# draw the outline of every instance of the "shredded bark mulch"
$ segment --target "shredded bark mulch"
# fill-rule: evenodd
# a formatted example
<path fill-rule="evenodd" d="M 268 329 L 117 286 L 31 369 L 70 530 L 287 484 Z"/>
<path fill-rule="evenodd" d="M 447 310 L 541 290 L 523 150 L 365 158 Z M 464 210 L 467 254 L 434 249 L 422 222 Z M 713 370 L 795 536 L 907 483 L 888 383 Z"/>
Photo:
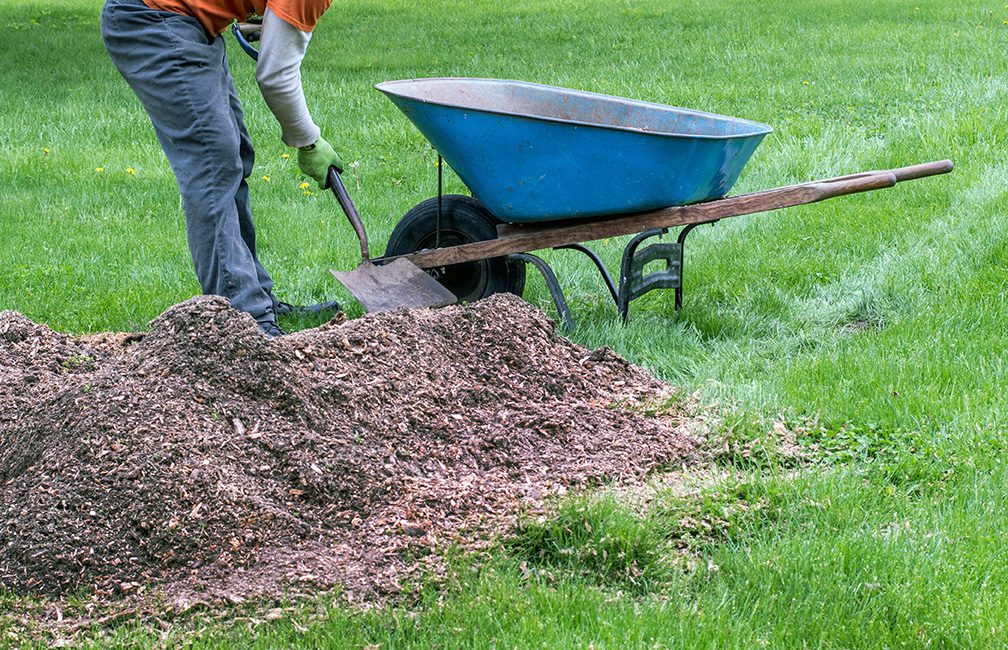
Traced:
<path fill-rule="evenodd" d="M 605 348 L 593 352 L 556 337 L 552 320 L 513 296 L 500 295 L 469 306 L 376 315 L 267 340 L 250 317 L 232 309 L 223 298 L 201 297 L 176 305 L 154 320 L 148 333 L 75 337 L 57 333 L 14 312 L 0 312 L 0 586 L 16 593 L 61 597 L 80 593 L 108 601 L 145 594 L 172 599 L 228 599 L 279 594 L 293 586 L 337 586 L 351 599 L 377 598 L 401 590 L 421 566 L 437 566 L 440 550 L 451 544 L 474 548 L 551 494 L 604 481 L 635 482 L 654 469 L 684 461 L 696 449 L 681 412 L 653 410 L 672 390 Z"/>

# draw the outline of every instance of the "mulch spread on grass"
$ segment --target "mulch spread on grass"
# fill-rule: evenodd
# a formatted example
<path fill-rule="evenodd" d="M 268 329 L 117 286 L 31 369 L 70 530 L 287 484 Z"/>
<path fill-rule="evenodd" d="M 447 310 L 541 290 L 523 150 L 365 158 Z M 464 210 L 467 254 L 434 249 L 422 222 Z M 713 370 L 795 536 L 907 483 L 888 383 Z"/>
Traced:
<path fill-rule="evenodd" d="M 440 550 L 451 544 L 477 548 L 491 534 L 506 530 L 523 510 L 535 509 L 547 495 L 603 481 L 634 482 L 656 468 L 685 461 L 696 449 L 681 413 L 647 411 L 671 390 L 607 349 L 590 351 L 555 336 L 553 321 L 513 296 L 500 295 L 469 306 L 376 315 L 267 340 L 250 317 L 234 310 L 221 298 L 201 297 L 176 305 L 154 320 L 148 333 L 75 337 L 57 333 L 14 312 L 0 312 L 0 586 L 16 593 L 59 597 L 83 593 L 104 601 L 152 595 L 171 600 L 222 600 L 279 594 L 293 586 L 337 586 L 351 599 L 379 598 L 400 591 L 421 567 L 437 567 Z"/>

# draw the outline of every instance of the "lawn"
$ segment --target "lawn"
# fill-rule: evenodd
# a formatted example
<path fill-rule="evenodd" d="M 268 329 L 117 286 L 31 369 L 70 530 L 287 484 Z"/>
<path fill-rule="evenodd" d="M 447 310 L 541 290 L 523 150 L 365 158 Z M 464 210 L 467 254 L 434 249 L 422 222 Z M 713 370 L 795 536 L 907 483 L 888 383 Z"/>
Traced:
<path fill-rule="evenodd" d="M 398 2 L 365 0 L 335 4 L 318 28 L 302 70 L 309 105 L 327 137 L 356 166 L 350 186 L 379 250 L 400 215 L 436 190 L 435 152 L 373 85 L 384 80 L 434 75 L 513 78 L 649 100 L 761 121 L 775 128 L 753 156 L 734 192 L 945 158 L 957 163 L 952 175 L 900 184 L 897 188 L 703 226 L 688 239 L 684 310 L 675 313 L 670 295 L 652 295 L 634 304 L 625 328 L 585 259 L 549 253 L 579 322 L 570 338 L 587 346 L 608 346 L 702 399 L 715 421 L 711 437 L 729 448 L 690 490 L 661 490 L 646 512 L 604 495 L 564 502 L 553 520 L 529 523 L 485 557 L 461 557 L 450 584 L 425 588 L 418 600 L 362 613 L 329 598 L 292 605 L 273 622 L 240 607 L 223 620 L 178 622 L 165 641 L 200 645 L 447 647 L 948 647 L 1004 645 L 1008 635 L 1008 511 L 1005 506 L 1008 440 L 1008 161 L 1008 4 L 990 1 L 691 0 Z M 141 108 L 108 60 L 98 34 L 99 0 L 0 1 L 6 27 L 0 56 L 0 309 L 13 309 L 63 331 L 137 330 L 170 305 L 197 293 L 175 183 Z M 231 66 L 258 152 L 252 194 L 263 258 L 285 301 L 349 300 L 326 270 L 354 266 L 359 250 L 332 197 L 309 188 L 279 139 L 279 130 L 254 87 L 253 64 L 230 42 Z M 125 623 L 92 632 L 94 642 L 164 642 L 158 625 Z M 794 431 L 807 456 L 800 463 L 782 454 L 773 432 Z M 545 286 L 530 275 L 526 299 L 552 311 Z M 615 264 L 623 241 L 599 242 L 602 257 Z M 0 621 L 0 644 L 25 634 Z"/>

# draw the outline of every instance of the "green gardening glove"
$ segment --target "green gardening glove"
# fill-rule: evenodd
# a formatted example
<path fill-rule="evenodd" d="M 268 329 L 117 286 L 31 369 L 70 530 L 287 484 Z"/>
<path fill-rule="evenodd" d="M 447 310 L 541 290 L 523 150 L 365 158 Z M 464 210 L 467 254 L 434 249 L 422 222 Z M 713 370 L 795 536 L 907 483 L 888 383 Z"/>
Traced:
<path fill-rule="evenodd" d="M 302 172 L 316 180 L 320 189 L 325 189 L 327 185 L 328 170 L 333 165 L 342 173 L 344 165 L 341 159 L 330 144 L 320 136 L 316 143 L 299 148 L 298 157 L 298 163 Z"/>

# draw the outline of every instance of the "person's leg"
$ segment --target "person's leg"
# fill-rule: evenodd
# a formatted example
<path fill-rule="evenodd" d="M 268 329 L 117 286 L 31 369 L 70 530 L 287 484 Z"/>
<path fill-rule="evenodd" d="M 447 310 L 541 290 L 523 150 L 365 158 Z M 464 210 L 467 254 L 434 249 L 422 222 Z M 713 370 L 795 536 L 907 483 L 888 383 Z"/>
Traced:
<path fill-rule="evenodd" d="M 241 193 L 247 206 L 246 170 L 251 171 L 251 147 L 243 151 L 243 139 L 231 103 L 231 80 L 226 65 L 222 38 L 209 39 L 196 19 L 174 13 L 151 10 L 137 0 L 109 0 L 102 13 L 102 33 L 110 56 L 145 108 L 177 179 L 186 217 L 187 237 L 197 276 L 204 293 L 226 296 L 235 308 L 248 312 L 260 323 L 273 323 L 273 298 L 262 286 L 254 254 L 247 243 L 238 206 Z"/>
<path fill-rule="evenodd" d="M 235 198 L 242 238 L 252 255 L 260 285 L 263 290 L 271 299 L 275 311 L 279 301 L 272 292 L 273 284 L 272 278 L 258 259 L 256 247 L 256 234 L 251 212 L 248 185 L 246 181 L 251 175 L 254 163 L 254 149 L 244 121 L 244 115 L 241 103 L 233 84 L 233 80 L 228 71 L 229 101 L 234 117 L 240 140 L 239 150 L 243 166 L 243 177 Z M 229 69 L 225 54 L 225 69 Z"/>

